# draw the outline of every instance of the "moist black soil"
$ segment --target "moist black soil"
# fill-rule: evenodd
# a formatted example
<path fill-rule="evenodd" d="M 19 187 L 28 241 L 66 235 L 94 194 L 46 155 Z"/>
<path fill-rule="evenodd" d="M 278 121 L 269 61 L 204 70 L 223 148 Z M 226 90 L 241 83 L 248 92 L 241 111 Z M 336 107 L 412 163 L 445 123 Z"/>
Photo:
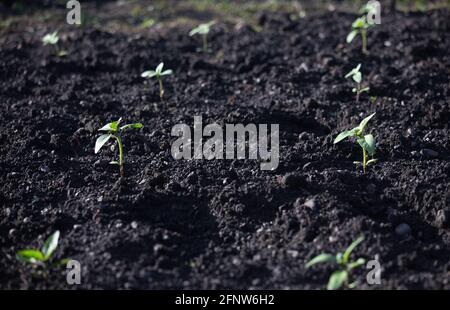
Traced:
<path fill-rule="evenodd" d="M 365 280 L 367 270 L 361 269 L 353 274 L 361 289 L 450 289 L 450 191 L 449 10 L 383 16 L 382 24 L 369 29 L 369 55 L 361 54 L 359 39 L 348 45 L 344 40 L 356 15 L 339 12 L 328 12 L 296 19 L 286 14 L 260 14 L 258 29 L 246 24 L 233 25 L 217 22 L 209 37 L 211 53 L 197 53 L 201 40 L 187 35 L 188 28 L 176 27 L 156 33 L 146 30 L 131 34 L 67 25 L 60 29 L 61 39 L 58 48 L 69 51 L 66 57 L 54 57 L 56 47 L 42 46 L 41 37 L 54 29 L 44 23 L 23 29 L 6 28 L 0 31 L 0 171 L 1 175 L 0 202 L 0 288 L 67 289 L 65 270 L 55 270 L 47 277 L 32 277 L 32 268 L 15 260 L 16 250 L 39 246 L 55 229 L 62 232 L 56 257 L 77 259 L 82 265 L 82 284 L 75 288 L 202 289 L 323 289 L 333 268 L 327 264 L 306 270 L 305 263 L 320 252 L 340 252 L 361 234 L 366 238 L 352 256 L 379 260 L 382 268 L 381 285 L 370 286 Z M 259 160 L 174 160 L 171 155 L 171 128 L 178 123 L 193 125 L 193 117 L 201 114 L 204 123 L 280 124 L 280 165 L 275 171 L 261 171 Z M 109 146 L 96 155 L 93 150 L 98 128 L 122 116 L 126 122 L 140 121 L 146 126 L 140 131 L 129 130 L 123 137 L 126 154 L 125 178 L 120 178 L 118 168 L 108 164 L 118 153 Z M 333 139 L 340 131 L 355 127 L 363 117 L 376 112 L 367 129 L 378 139 L 377 163 L 365 173 L 352 162 L 361 158 L 361 148 L 350 140 L 333 146 Z M 165 79 L 166 97 L 160 102 L 157 82 L 145 82 L 139 75 L 162 62 L 175 73 Z M 355 103 L 351 82 L 343 76 L 360 62 L 364 80 L 371 90 Z"/>

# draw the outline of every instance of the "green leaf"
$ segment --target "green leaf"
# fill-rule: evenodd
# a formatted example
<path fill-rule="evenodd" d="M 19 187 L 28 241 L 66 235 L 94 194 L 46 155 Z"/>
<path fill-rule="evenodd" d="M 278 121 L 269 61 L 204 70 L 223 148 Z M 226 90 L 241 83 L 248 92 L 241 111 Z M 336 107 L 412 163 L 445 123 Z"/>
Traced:
<path fill-rule="evenodd" d="M 333 272 L 329 279 L 329 281 L 327 285 L 327 289 L 330 290 L 336 290 L 342 287 L 345 282 L 347 281 L 348 277 L 348 272 L 344 270 L 340 270 Z"/>
<path fill-rule="evenodd" d="M 364 136 L 364 140 L 365 140 L 367 146 L 366 150 L 368 151 L 369 155 L 373 156 L 375 152 L 376 148 L 376 145 L 375 140 L 372 134 L 368 134 Z"/>
<path fill-rule="evenodd" d="M 169 70 L 165 70 L 165 71 L 161 73 L 161 76 L 170 75 L 174 72 L 170 69 Z"/>
<path fill-rule="evenodd" d="M 361 64 L 359 64 L 344 76 L 346 77 L 344 78 L 348 78 L 352 76 L 353 76 L 359 72 L 360 72 Z"/>
<path fill-rule="evenodd" d="M 306 268 L 308 268 L 314 265 L 319 263 L 330 262 L 336 262 L 336 258 L 334 255 L 326 254 L 323 253 L 315 257 L 306 264 Z"/>
<path fill-rule="evenodd" d="M 371 159 L 367 161 L 366 164 L 367 165 L 375 164 L 378 160 L 376 159 Z"/>
<path fill-rule="evenodd" d="M 95 153 L 96 155 L 103 146 L 112 136 L 111 134 L 104 134 L 100 136 L 99 136 L 96 141 L 95 146 Z"/>
<path fill-rule="evenodd" d="M 345 131 L 339 134 L 334 140 L 333 144 L 335 144 L 347 138 L 347 137 L 351 137 L 355 136 L 356 132 L 356 130 L 354 129 L 346 131 Z"/>
<path fill-rule="evenodd" d="M 346 40 L 347 43 L 351 43 L 358 34 L 358 30 L 353 30 L 347 35 Z"/>
<path fill-rule="evenodd" d="M 362 80 L 362 76 L 361 71 L 360 73 L 359 71 L 355 73 L 352 77 L 355 82 L 359 84 L 359 82 L 360 84 Z"/>
<path fill-rule="evenodd" d="M 120 165 L 118 161 L 112 161 L 108 164 L 115 165 Z"/>
<path fill-rule="evenodd" d="M 366 20 L 365 16 L 364 16 L 357 18 L 352 24 L 352 28 L 356 29 L 360 29 L 365 27 L 367 23 L 366 24 Z"/>
<path fill-rule="evenodd" d="M 45 260 L 45 256 L 44 255 L 41 251 L 32 249 L 27 249 L 25 250 L 21 250 L 16 253 L 16 257 L 19 261 L 27 263 L 32 263 L 41 262 Z"/>
<path fill-rule="evenodd" d="M 50 44 L 52 45 L 56 44 L 59 40 L 58 32 L 56 30 L 55 32 L 48 34 L 45 35 L 42 39 L 43 44 L 46 45 Z"/>
<path fill-rule="evenodd" d="M 162 61 L 156 68 L 155 70 L 157 74 L 157 75 L 161 75 L 161 74 L 164 64 Z"/>
<path fill-rule="evenodd" d="M 151 78 L 156 76 L 158 74 L 153 70 L 148 70 L 150 71 L 146 71 L 141 74 L 141 77 L 146 78 Z"/>
<path fill-rule="evenodd" d="M 359 260 L 349 263 L 347 267 L 348 267 L 348 270 L 351 270 L 356 268 L 360 266 L 365 264 L 365 259 L 361 258 L 357 259 Z"/>
<path fill-rule="evenodd" d="M 364 240 L 364 236 L 360 236 L 359 238 L 354 241 L 350 245 L 345 251 L 343 254 L 342 259 L 343 263 L 346 264 L 348 263 L 349 259 L 350 256 L 352 252 L 358 244 L 362 242 Z"/>
<path fill-rule="evenodd" d="M 377 113 L 374 113 L 372 114 L 367 117 L 363 119 L 358 127 L 358 134 L 361 134 L 365 128 L 370 119 Z"/>
<path fill-rule="evenodd" d="M 126 129 L 131 128 L 139 129 L 144 127 L 144 125 L 140 123 L 132 123 L 134 124 L 129 124 L 125 125 L 120 128 L 122 130 Z"/>
<path fill-rule="evenodd" d="M 55 231 L 50 237 L 48 237 L 43 246 L 41 250 L 41 251 L 44 256 L 46 260 L 50 258 L 53 253 L 56 249 L 58 245 L 59 235 L 60 237 L 60 233 L 59 231 Z"/>
<path fill-rule="evenodd" d="M 366 87 L 364 88 L 363 88 L 359 91 L 360 93 L 367 92 L 370 90 L 370 87 Z"/>

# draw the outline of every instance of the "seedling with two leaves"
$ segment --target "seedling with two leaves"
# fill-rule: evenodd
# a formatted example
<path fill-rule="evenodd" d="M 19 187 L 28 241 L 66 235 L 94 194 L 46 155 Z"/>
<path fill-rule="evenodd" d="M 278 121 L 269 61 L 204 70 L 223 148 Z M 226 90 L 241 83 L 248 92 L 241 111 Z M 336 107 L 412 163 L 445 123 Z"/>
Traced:
<path fill-rule="evenodd" d="M 143 72 L 141 75 L 141 77 L 150 79 L 155 77 L 158 81 L 159 82 L 160 98 L 162 101 L 164 94 L 164 89 L 162 81 L 162 77 L 164 76 L 173 74 L 173 71 L 170 69 L 163 71 L 164 63 L 160 63 L 156 68 L 155 70 L 151 70 Z"/>
<path fill-rule="evenodd" d="M 361 121 L 360 125 L 350 130 L 342 132 L 335 138 L 334 143 L 335 144 L 347 138 L 351 137 L 355 137 L 357 142 L 361 146 L 363 153 L 363 163 L 362 161 L 364 175 L 366 172 L 366 166 L 374 163 L 378 160 L 374 159 L 367 160 L 367 155 L 374 156 L 376 149 L 376 145 L 375 140 L 372 134 L 363 135 L 366 126 L 369 121 L 375 114 L 375 112 L 369 116 L 365 118 Z M 356 164 L 362 164 L 359 162 L 353 162 Z"/>
<path fill-rule="evenodd" d="M 101 135 L 97 138 L 95 146 L 95 153 L 97 154 L 100 150 L 105 144 L 107 142 L 112 138 L 116 140 L 118 145 L 119 151 L 119 161 L 113 161 L 109 163 L 111 164 L 118 165 L 120 170 L 120 174 L 123 178 L 124 174 L 124 156 L 123 145 L 121 136 L 123 131 L 129 128 L 141 129 L 144 126 L 140 123 L 127 124 L 120 127 L 119 126 L 122 119 L 121 117 L 119 120 L 109 123 L 99 129 L 99 131 L 108 132 Z"/>
<path fill-rule="evenodd" d="M 353 250 L 364 240 L 363 235 L 357 239 L 342 253 L 338 253 L 334 255 L 324 253 L 319 255 L 315 257 L 306 264 L 307 269 L 308 268 L 319 263 L 324 263 L 329 262 L 333 263 L 337 265 L 338 269 L 332 273 L 329 279 L 327 286 L 327 290 L 335 290 L 340 288 L 344 286 L 348 288 L 353 288 L 357 286 L 357 282 L 350 282 L 349 280 L 351 271 L 365 264 L 365 260 L 363 258 L 359 258 L 355 261 L 350 261 L 350 256 Z"/>
<path fill-rule="evenodd" d="M 346 77 L 344 78 L 349 78 L 351 77 L 356 84 L 356 85 L 352 90 L 353 93 L 356 93 L 356 102 L 359 102 L 359 98 L 362 93 L 367 92 L 371 89 L 368 87 L 364 87 L 361 85 L 362 81 L 362 73 L 360 72 L 361 64 L 359 64 L 344 76 Z"/>
<path fill-rule="evenodd" d="M 347 43 L 351 43 L 358 34 L 361 35 L 362 45 L 362 51 L 365 55 L 366 54 L 368 53 L 367 42 L 367 32 L 369 28 L 374 25 L 367 22 L 367 18 L 365 15 L 356 19 L 352 24 L 352 31 L 347 35 L 346 40 Z"/>
<path fill-rule="evenodd" d="M 51 259 L 58 245 L 60 233 L 59 231 L 55 231 L 51 236 L 47 238 L 44 244 L 40 250 L 36 249 L 29 249 L 21 250 L 16 253 L 16 257 L 19 261 L 37 266 L 47 267 L 47 264 Z M 58 261 L 49 266 L 55 267 L 65 265 L 70 259 L 62 259 Z"/>
<path fill-rule="evenodd" d="M 47 34 L 42 38 L 42 41 L 44 46 L 50 45 L 54 45 L 56 48 L 56 56 L 61 57 L 67 56 L 68 52 L 64 50 L 59 50 L 58 45 L 57 45 L 59 41 L 59 36 L 57 31 L 55 31 L 55 32 Z"/>
<path fill-rule="evenodd" d="M 211 21 L 211 22 L 198 25 L 197 27 L 193 29 L 189 32 L 189 36 L 193 36 L 198 34 L 201 35 L 202 35 L 203 45 L 201 51 L 205 52 L 209 52 L 208 45 L 208 35 L 210 31 L 211 27 L 211 26 L 215 24 L 215 21 Z"/>

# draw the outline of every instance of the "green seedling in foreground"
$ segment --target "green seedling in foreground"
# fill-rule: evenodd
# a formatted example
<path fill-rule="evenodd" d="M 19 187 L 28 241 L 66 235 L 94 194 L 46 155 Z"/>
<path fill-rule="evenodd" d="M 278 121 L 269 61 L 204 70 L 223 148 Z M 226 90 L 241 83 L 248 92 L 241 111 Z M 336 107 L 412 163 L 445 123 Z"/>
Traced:
<path fill-rule="evenodd" d="M 376 145 L 375 140 L 372 134 L 363 135 L 363 133 L 366 126 L 369 121 L 375 114 L 375 112 L 369 116 L 365 118 L 361 121 L 360 125 L 350 130 L 342 132 L 335 138 L 334 143 L 335 144 L 349 137 L 355 137 L 357 142 L 361 146 L 363 153 L 363 163 L 362 161 L 364 175 L 366 172 L 366 166 L 367 166 L 376 162 L 376 159 L 367 160 L 367 155 L 374 156 L 376 149 Z M 359 162 L 353 162 L 356 164 L 362 164 Z"/>
<path fill-rule="evenodd" d="M 362 45 L 362 51 L 365 55 L 366 54 L 368 53 L 367 44 L 367 31 L 372 25 L 367 22 L 367 20 L 366 16 L 362 16 L 358 18 L 352 23 L 352 30 L 347 36 L 346 41 L 347 43 L 351 43 L 355 37 L 359 34 L 361 35 Z"/>
<path fill-rule="evenodd" d="M 36 249 L 29 249 L 21 250 L 16 253 L 16 257 L 19 261 L 37 266 L 43 266 L 43 267 L 47 266 L 47 262 L 50 261 L 58 245 L 59 235 L 60 237 L 60 231 L 55 231 L 50 237 L 49 236 L 40 250 Z M 70 260 L 66 259 L 62 259 L 53 264 L 53 266 L 60 266 L 65 264 Z"/>
<path fill-rule="evenodd" d="M 196 27 L 197 28 L 192 29 L 189 33 L 190 36 L 194 36 L 194 35 L 198 34 L 202 35 L 203 42 L 202 51 L 204 52 L 208 52 L 208 35 L 210 31 L 212 25 L 216 24 L 215 23 L 213 20 L 212 22 L 201 24 Z"/>
<path fill-rule="evenodd" d="M 335 290 L 340 288 L 344 286 L 348 288 L 352 288 L 356 287 L 356 282 L 349 283 L 350 274 L 352 270 L 361 266 L 365 264 L 365 260 L 363 258 L 359 258 L 355 261 L 350 261 L 350 256 L 352 252 L 360 242 L 361 243 L 364 239 L 363 235 L 356 240 L 342 253 L 338 253 L 334 255 L 324 253 L 319 255 L 315 257 L 306 264 L 306 267 L 309 268 L 314 265 L 320 263 L 324 263 L 329 262 L 333 263 L 337 265 L 338 269 L 332 273 L 329 279 L 327 286 L 327 290 Z"/>
<path fill-rule="evenodd" d="M 164 89 L 162 81 L 162 77 L 164 76 L 173 74 L 173 71 L 169 69 L 170 70 L 167 70 L 163 71 L 164 63 L 160 63 L 156 68 L 155 70 L 151 70 L 143 72 L 140 77 L 147 78 L 151 78 L 156 77 L 159 83 L 160 97 L 161 101 L 163 99 L 164 93 Z"/>
<path fill-rule="evenodd" d="M 140 123 L 127 124 L 120 127 L 119 126 L 122 119 L 121 117 L 119 120 L 107 124 L 98 130 L 104 132 L 108 132 L 101 135 L 97 138 L 95 146 L 95 153 L 97 154 L 106 142 L 112 138 L 116 139 L 119 149 L 119 161 L 113 161 L 109 163 L 111 164 L 118 165 L 120 170 L 120 174 L 123 178 L 124 174 L 124 154 L 122 140 L 121 138 L 123 130 L 130 128 L 140 129 L 144 126 Z"/>
<path fill-rule="evenodd" d="M 356 87 L 352 88 L 352 92 L 356 93 L 356 102 L 359 102 L 360 95 L 365 92 L 368 92 L 370 88 L 368 87 L 362 87 L 361 82 L 362 84 L 362 73 L 360 72 L 361 64 L 358 64 L 357 67 L 353 68 L 350 72 L 345 75 L 345 78 L 349 78 L 351 77 L 356 84 Z"/>
<path fill-rule="evenodd" d="M 56 46 L 56 56 L 61 57 L 65 56 L 69 53 L 67 51 L 63 50 L 58 50 L 57 43 L 58 45 L 59 40 L 59 36 L 57 31 L 55 31 L 55 32 L 47 34 L 42 38 L 43 46 L 52 45 Z"/>

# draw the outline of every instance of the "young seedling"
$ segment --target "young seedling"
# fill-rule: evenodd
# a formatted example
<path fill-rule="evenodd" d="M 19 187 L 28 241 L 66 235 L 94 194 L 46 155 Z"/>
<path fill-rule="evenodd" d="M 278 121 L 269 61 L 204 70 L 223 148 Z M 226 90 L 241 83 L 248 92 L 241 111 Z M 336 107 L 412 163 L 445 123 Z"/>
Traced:
<path fill-rule="evenodd" d="M 67 51 L 63 50 L 59 50 L 57 46 L 59 39 L 58 33 L 56 30 L 55 32 L 47 34 L 42 38 L 43 46 L 52 45 L 56 46 L 56 56 L 61 57 L 65 56 L 69 53 Z"/>
<path fill-rule="evenodd" d="M 360 242 L 361 243 L 364 239 L 363 235 L 357 239 L 342 253 L 338 253 L 334 255 L 324 253 L 319 255 L 315 257 L 306 264 L 307 268 L 319 263 L 331 262 L 337 265 L 337 270 L 332 273 L 329 279 L 327 286 L 327 290 L 335 290 L 345 286 L 349 288 L 353 288 L 356 287 L 357 283 L 356 281 L 351 283 L 349 281 L 350 274 L 352 270 L 365 264 L 365 260 L 363 258 L 359 258 L 355 261 L 350 261 L 350 256 L 352 252 Z"/>
<path fill-rule="evenodd" d="M 365 55 L 366 54 L 368 53 L 367 44 L 367 31 L 372 25 L 367 22 L 367 18 L 365 15 L 356 19 L 352 24 L 352 30 L 347 36 L 346 41 L 347 43 L 351 43 L 355 37 L 359 34 L 361 35 L 362 45 L 362 51 Z"/>
<path fill-rule="evenodd" d="M 59 235 L 60 237 L 60 231 L 55 231 L 50 237 L 49 236 L 40 250 L 36 249 L 29 249 L 21 250 L 16 253 L 16 257 L 19 261 L 37 266 L 46 267 L 48 262 L 52 257 L 58 245 Z M 63 265 L 67 263 L 68 259 L 62 259 L 52 264 L 52 266 L 59 266 Z"/>
<path fill-rule="evenodd" d="M 164 91 L 164 89 L 162 81 L 162 76 L 170 75 L 174 73 L 171 69 L 163 71 L 163 69 L 164 63 L 160 63 L 156 68 L 155 70 L 151 70 L 143 72 L 140 77 L 147 78 L 151 78 L 156 77 L 159 83 L 160 97 L 161 101 L 163 99 Z"/>
<path fill-rule="evenodd" d="M 369 120 L 376 114 L 374 113 L 369 116 L 365 118 L 361 121 L 360 125 L 350 130 L 342 132 L 335 138 L 334 143 L 335 144 L 349 137 L 355 137 L 357 142 L 361 146 L 363 153 L 363 163 L 362 161 L 364 175 L 366 172 L 366 166 L 367 166 L 376 162 L 376 159 L 367 160 L 367 153 L 372 157 L 375 153 L 376 149 L 376 145 L 375 140 L 372 134 L 363 135 L 364 130 Z M 362 164 L 359 162 L 353 162 L 356 164 Z"/>
<path fill-rule="evenodd" d="M 109 164 L 119 165 L 120 174 L 123 178 L 124 174 L 124 156 L 122 140 L 121 138 L 123 130 L 130 128 L 140 129 L 144 126 L 140 123 L 127 124 L 120 127 L 119 126 L 122 119 L 121 117 L 119 120 L 107 124 L 98 130 L 104 132 L 108 132 L 101 135 L 97 138 L 95 146 L 95 153 L 97 154 L 103 146 L 108 140 L 112 138 L 116 139 L 119 149 L 119 161 L 113 161 Z"/>
<path fill-rule="evenodd" d="M 355 86 L 352 90 L 352 92 L 356 93 L 356 102 L 359 102 L 359 98 L 362 93 L 367 92 L 368 92 L 370 88 L 368 87 L 362 87 L 361 82 L 362 84 L 362 73 L 360 72 L 361 64 L 358 64 L 357 67 L 353 68 L 350 72 L 345 75 L 345 78 L 349 78 L 351 77 L 356 84 L 356 88 Z"/>
<path fill-rule="evenodd" d="M 192 29 L 189 33 L 190 36 L 194 36 L 194 35 L 198 34 L 202 35 L 203 42 L 202 51 L 204 52 L 208 52 L 208 38 L 207 38 L 209 31 L 210 33 L 211 26 L 215 24 L 215 23 L 213 20 L 212 22 L 201 24 L 196 27 L 197 28 Z"/>

